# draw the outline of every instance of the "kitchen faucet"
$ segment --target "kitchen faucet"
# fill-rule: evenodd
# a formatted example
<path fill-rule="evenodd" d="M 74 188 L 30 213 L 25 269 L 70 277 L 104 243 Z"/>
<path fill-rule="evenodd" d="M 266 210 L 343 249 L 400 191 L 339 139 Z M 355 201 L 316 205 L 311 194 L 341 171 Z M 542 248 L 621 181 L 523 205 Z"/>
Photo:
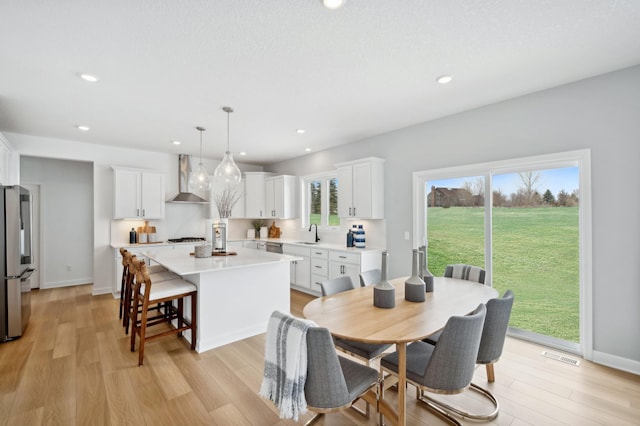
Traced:
<path fill-rule="evenodd" d="M 311 232 L 312 227 L 315 225 L 315 241 L 316 243 L 320 241 L 320 238 L 318 236 L 318 231 L 317 224 L 316 224 L 311 224 L 309 228 L 309 232 Z"/>

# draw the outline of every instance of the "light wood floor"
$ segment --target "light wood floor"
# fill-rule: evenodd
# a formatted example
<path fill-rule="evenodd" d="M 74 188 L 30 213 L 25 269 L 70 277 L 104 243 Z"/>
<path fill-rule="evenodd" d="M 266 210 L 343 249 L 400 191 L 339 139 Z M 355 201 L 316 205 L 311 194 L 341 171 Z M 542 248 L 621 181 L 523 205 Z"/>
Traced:
<path fill-rule="evenodd" d="M 262 377 L 264 334 L 200 354 L 190 351 L 185 343 L 172 336 L 147 344 L 144 367 L 137 367 L 137 354 L 128 351 L 128 342 L 117 318 L 118 303 L 109 295 L 91 297 L 91 285 L 35 291 L 32 298 L 32 318 L 24 336 L 16 341 L 0 344 L 0 425 L 191 425 L 202 424 L 225 425 L 291 425 L 295 422 L 281 420 L 270 404 L 257 395 Z M 540 355 L 545 348 L 514 339 L 508 339 L 503 357 L 496 366 L 496 382 L 488 386 L 501 402 L 501 413 L 492 425 L 640 425 L 640 377 L 582 361 L 578 367 L 551 360 Z M 415 390 L 409 389 L 407 406 L 410 425 L 439 425 L 444 424 L 414 402 Z M 368 421 L 348 409 L 344 414 L 338 413 L 326 416 L 319 424 L 332 425 L 376 424 L 374 417 Z M 292 292 L 292 313 L 299 315 L 311 296 Z M 462 395 L 457 400 L 475 408 L 481 403 L 476 398 Z M 478 367 L 474 381 L 481 386 L 487 385 L 484 369 Z M 392 390 L 386 394 L 392 399 L 396 396 Z"/>

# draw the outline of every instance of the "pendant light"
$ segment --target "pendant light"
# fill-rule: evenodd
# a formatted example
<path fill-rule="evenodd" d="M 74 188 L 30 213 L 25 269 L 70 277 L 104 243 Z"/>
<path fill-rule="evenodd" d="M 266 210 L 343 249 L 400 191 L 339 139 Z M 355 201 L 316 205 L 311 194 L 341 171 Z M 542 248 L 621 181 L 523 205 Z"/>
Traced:
<path fill-rule="evenodd" d="M 200 132 L 200 160 L 196 170 L 190 173 L 189 180 L 189 187 L 191 190 L 196 189 L 203 191 L 209 191 L 211 187 L 211 181 L 208 173 L 202 162 L 202 132 L 206 130 L 205 128 L 199 126 L 195 128 Z"/>
<path fill-rule="evenodd" d="M 229 148 L 229 135 L 230 131 L 229 126 L 229 117 L 233 110 L 231 107 L 226 106 L 221 109 L 227 113 L 227 149 L 221 162 L 216 168 L 214 172 L 214 184 L 215 190 L 221 192 L 227 189 L 231 190 L 237 187 L 241 180 L 241 172 L 234 160 Z"/>

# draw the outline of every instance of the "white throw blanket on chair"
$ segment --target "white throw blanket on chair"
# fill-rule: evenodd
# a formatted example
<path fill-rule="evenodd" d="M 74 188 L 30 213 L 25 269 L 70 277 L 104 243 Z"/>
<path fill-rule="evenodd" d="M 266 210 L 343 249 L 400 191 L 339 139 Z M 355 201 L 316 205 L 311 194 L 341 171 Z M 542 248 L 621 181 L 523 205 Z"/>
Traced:
<path fill-rule="evenodd" d="M 304 390 L 307 368 L 307 355 L 306 332 L 309 327 L 316 326 L 312 321 L 296 318 L 278 311 L 274 311 L 270 318 L 266 335 L 264 376 L 259 395 L 273 402 L 279 410 L 281 418 L 292 418 L 297 421 L 300 414 L 306 413 L 307 408 Z"/>

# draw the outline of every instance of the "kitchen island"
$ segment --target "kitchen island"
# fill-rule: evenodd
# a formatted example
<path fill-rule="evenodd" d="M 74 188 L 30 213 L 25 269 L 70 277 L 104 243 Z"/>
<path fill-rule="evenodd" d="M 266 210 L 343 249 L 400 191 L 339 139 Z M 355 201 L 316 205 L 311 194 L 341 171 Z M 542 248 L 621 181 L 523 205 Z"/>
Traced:
<path fill-rule="evenodd" d="M 195 247 L 191 245 L 169 251 L 154 250 L 153 246 L 144 252 L 145 256 L 196 285 L 198 289 L 197 311 L 197 333 L 196 352 L 202 352 L 258 334 L 266 332 L 269 317 L 274 310 L 289 312 L 290 306 L 290 262 L 298 259 L 298 257 L 241 248 L 233 248 L 237 255 L 197 258 L 190 254 Z M 190 332 L 185 332 L 186 338 L 191 339 Z M 190 317 L 191 313 L 188 309 L 185 316 Z"/>

